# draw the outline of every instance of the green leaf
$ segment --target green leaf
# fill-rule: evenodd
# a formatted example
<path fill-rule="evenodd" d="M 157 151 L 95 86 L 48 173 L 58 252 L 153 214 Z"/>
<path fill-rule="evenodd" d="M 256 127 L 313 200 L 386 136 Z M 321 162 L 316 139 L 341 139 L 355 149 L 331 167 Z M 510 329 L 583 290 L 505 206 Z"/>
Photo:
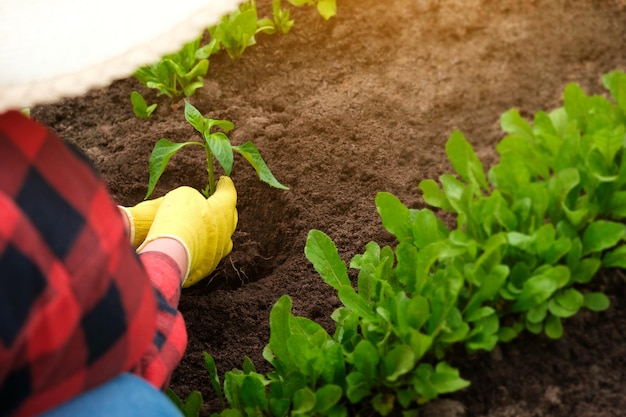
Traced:
<path fill-rule="evenodd" d="M 560 318 L 553 315 L 549 315 L 546 320 L 545 324 L 545 328 L 544 330 L 547 336 L 553 339 L 560 339 L 563 334 L 563 329 L 562 324 Z"/>
<path fill-rule="evenodd" d="M 265 391 L 265 386 L 259 378 L 257 374 L 250 374 L 244 378 L 241 389 L 241 398 L 243 403 L 246 408 L 250 408 L 264 410 L 268 410 L 268 402 L 267 395 Z"/>
<path fill-rule="evenodd" d="M 308 234 L 305 249 L 305 254 L 307 258 L 313 265 L 315 269 L 321 276 L 323 280 L 337 291 L 344 286 L 350 286 L 351 284 L 347 272 L 347 268 L 344 262 L 340 258 L 336 247 L 332 240 L 325 234 L 318 230 L 311 230 Z"/>
<path fill-rule="evenodd" d="M 142 95 L 136 91 L 133 91 L 130 96 L 131 102 L 135 116 L 143 120 L 147 120 L 155 110 L 158 104 L 153 104 L 148 106 L 146 101 Z"/>
<path fill-rule="evenodd" d="M 467 182 L 473 186 L 475 194 L 480 194 L 480 188 L 488 190 L 488 185 L 485 177 L 483 165 L 478 158 L 469 142 L 465 138 L 462 133 L 454 130 L 446 144 L 446 150 L 448 157 L 457 173 Z"/>
<path fill-rule="evenodd" d="M 294 393 L 292 415 L 307 415 L 315 408 L 316 402 L 316 395 L 307 387 L 298 390 Z"/>
<path fill-rule="evenodd" d="M 380 358 L 375 346 L 369 341 L 364 339 L 359 342 L 351 355 L 351 358 L 354 363 L 354 367 L 369 381 L 374 381 L 377 376 L 377 368 Z"/>
<path fill-rule="evenodd" d="M 327 20 L 336 15 L 337 8 L 336 4 L 336 0 L 318 0 L 317 5 L 317 9 L 319 13 L 323 18 Z"/>
<path fill-rule="evenodd" d="M 200 413 L 200 410 L 203 404 L 202 396 L 200 392 L 194 389 L 188 396 L 183 406 L 181 411 L 182 411 L 185 417 L 198 417 Z"/>
<path fill-rule="evenodd" d="M 519 297 L 512 307 L 513 311 L 521 311 L 529 309 L 547 300 L 557 289 L 562 287 L 569 281 L 570 275 L 569 269 L 564 266 L 556 266 L 530 278 L 525 282 Z"/>
<path fill-rule="evenodd" d="M 284 190 L 288 190 L 288 187 L 285 186 L 278 182 L 264 161 L 255 145 L 249 141 L 239 146 L 232 146 L 232 149 L 239 153 L 251 164 L 259 176 L 260 180 L 268 184 L 273 187 Z"/>
<path fill-rule="evenodd" d="M 199 133 L 203 134 L 207 127 L 208 122 L 206 118 L 202 116 L 198 109 L 191 104 L 187 99 L 183 102 L 185 103 L 184 112 L 185 118 L 189 124 L 191 124 Z"/>
<path fill-rule="evenodd" d="M 610 91 L 611 95 L 615 100 L 621 109 L 626 112 L 626 74 L 622 71 L 613 71 L 615 72 L 608 73 L 603 76 L 602 79 L 604 86 Z"/>
<path fill-rule="evenodd" d="M 289 325 L 289 321 L 291 313 L 292 303 L 289 295 L 284 295 L 279 298 L 270 311 L 270 334 L 269 345 L 273 353 L 278 360 L 293 368 L 295 366 L 293 360 L 290 355 L 288 347 L 288 339 L 291 333 Z"/>
<path fill-rule="evenodd" d="M 510 134 L 514 134 L 534 144 L 535 139 L 533 131 L 529 123 L 521 117 L 518 110 L 512 109 L 503 113 L 500 119 L 500 123 L 502 130 Z"/>
<path fill-rule="evenodd" d="M 585 132 L 586 126 L 586 122 L 588 111 L 588 107 L 587 103 L 588 97 L 578 85 L 574 83 L 569 83 L 564 90 L 564 107 L 568 117 L 577 122 L 578 129 Z"/>
<path fill-rule="evenodd" d="M 391 194 L 386 192 L 380 192 L 376 194 L 375 202 L 376 206 L 382 220 L 383 226 L 401 242 L 411 238 L 409 219 L 409 210 L 406 206 L 402 204 L 400 200 Z"/>
<path fill-rule="evenodd" d="M 435 372 L 431 377 L 431 382 L 433 386 L 439 394 L 451 393 L 467 387 L 470 385 L 469 381 L 462 379 L 459 375 L 459 370 L 451 366 L 444 362 L 440 362 L 436 365 Z"/>
<path fill-rule="evenodd" d="M 362 373 L 357 371 L 353 371 L 347 375 L 346 380 L 347 388 L 346 395 L 349 400 L 353 405 L 359 402 L 368 395 L 371 391 L 370 380 Z"/>
<path fill-rule="evenodd" d="M 318 413 L 325 414 L 333 407 L 337 404 L 342 397 L 343 392 L 340 386 L 336 385 L 325 385 L 316 391 L 315 394 L 316 399 L 314 408 L 312 413 Z"/>
<path fill-rule="evenodd" d="M 624 126 L 620 126 L 610 131 L 606 130 L 602 130 L 592 135 L 591 139 L 595 147 L 602 155 L 608 167 L 611 167 L 618 151 L 622 149 L 624 138 Z"/>
<path fill-rule="evenodd" d="M 626 245 L 623 245 L 610 252 L 606 253 L 602 260 L 602 266 L 607 268 L 614 267 L 626 269 Z"/>
<path fill-rule="evenodd" d="M 451 211 L 452 207 L 446 196 L 439 186 L 433 179 L 427 179 L 420 182 L 418 187 L 419 187 L 423 194 L 424 201 L 428 204 L 434 207 L 440 208 L 447 211 Z"/>
<path fill-rule="evenodd" d="M 372 310 L 372 309 L 367 303 L 365 299 L 358 294 L 356 292 L 352 287 L 348 286 L 343 286 L 338 289 L 338 295 L 343 304 L 349 309 L 355 312 L 365 319 L 375 320 L 377 316 Z"/>
<path fill-rule="evenodd" d="M 230 176 L 233 164 L 233 150 L 229 138 L 222 132 L 216 132 L 204 137 L 205 140 L 211 151 L 224 170 L 225 175 Z"/>
<path fill-rule="evenodd" d="M 174 143 L 162 137 L 156 144 L 152 151 L 149 163 L 149 168 L 150 174 L 147 193 L 145 198 L 147 199 L 152 193 L 160 177 L 164 171 L 170 159 L 177 151 L 186 146 L 191 145 L 205 146 L 199 142 L 194 142 Z"/>
<path fill-rule="evenodd" d="M 584 294 L 584 306 L 592 311 L 598 312 L 606 310 L 610 305 L 610 300 L 605 294 L 597 292 L 588 293 Z"/>
<path fill-rule="evenodd" d="M 412 348 L 409 345 L 401 344 L 396 346 L 383 357 L 382 367 L 383 367 L 385 378 L 389 381 L 396 381 L 401 376 L 411 371 L 415 365 L 415 355 Z"/>
<path fill-rule="evenodd" d="M 598 220 L 590 224 L 585 231 L 582 238 L 583 248 L 583 255 L 585 255 L 611 248 L 621 241 L 624 237 L 626 232 L 626 227 L 621 223 L 602 220 Z"/>
<path fill-rule="evenodd" d="M 206 352 L 203 352 L 203 356 L 205 364 L 205 367 L 209 375 L 209 378 L 211 385 L 213 388 L 222 405 L 222 408 L 224 408 L 223 392 L 222 391 L 217 369 L 215 362 L 213 357 Z"/>

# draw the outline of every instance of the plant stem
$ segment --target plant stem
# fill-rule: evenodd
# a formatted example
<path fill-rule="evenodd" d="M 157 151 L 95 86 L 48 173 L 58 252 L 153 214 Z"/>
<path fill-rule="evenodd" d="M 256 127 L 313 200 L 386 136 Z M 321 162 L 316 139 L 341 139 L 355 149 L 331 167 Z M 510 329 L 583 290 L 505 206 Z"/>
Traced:
<path fill-rule="evenodd" d="M 205 145 L 207 165 L 208 179 L 208 188 L 207 186 L 208 193 L 207 198 L 214 194 L 216 186 L 215 182 L 213 166 L 213 155 L 208 145 Z"/>

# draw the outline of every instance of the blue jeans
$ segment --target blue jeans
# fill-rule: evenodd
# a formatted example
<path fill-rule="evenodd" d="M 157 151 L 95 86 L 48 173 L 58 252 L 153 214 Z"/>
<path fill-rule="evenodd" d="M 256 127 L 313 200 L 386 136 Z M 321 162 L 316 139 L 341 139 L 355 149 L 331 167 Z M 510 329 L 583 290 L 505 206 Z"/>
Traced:
<path fill-rule="evenodd" d="M 156 389 L 146 381 L 136 376 L 125 373 L 100 386 L 88 391 L 73 399 L 41 415 L 40 417 L 129 417 L 133 416 L 168 417 L 181 417 L 182 415 L 175 405 L 169 400 L 165 394 Z"/>

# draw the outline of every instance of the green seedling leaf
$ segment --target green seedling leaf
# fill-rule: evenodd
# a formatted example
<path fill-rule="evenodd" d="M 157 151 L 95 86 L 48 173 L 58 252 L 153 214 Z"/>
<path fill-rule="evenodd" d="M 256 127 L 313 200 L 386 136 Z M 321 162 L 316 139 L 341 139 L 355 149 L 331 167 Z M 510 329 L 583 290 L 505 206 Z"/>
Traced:
<path fill-rule="evenodd" d="M 216 132 L 205 136 L 205 140 L 213 155 L 220 164 L 224 171 L 226 176 L 230 176 L 234 159 L 233 156 L 233 147 L 231 146 L 229 138 L 222 132 Z"/>
<path fill-rule="evenodd" d="M 325 414 L 338 403 L 344 393 L 340 386 L 334 385 L 329 384 L 322 387 L 315 392 L 315 406 L 313 410 L 313 413 Z"/>
<path fill-rule="evenodd" d="M 222 391 L 217 369 L 215 362 L 213 357 L 206 352 L 203 352 L 203 356 L 206 368 L 209 375 L 210 382 L 216 394 L 220 401 L 222 408 L 225 408 L 223 392 Z"/>
<path fill-rule="evenodd" d="M 615 72 L 608 73 L 603 76 L 602 79 L 604 86 L 610 91 L 611 95 L 615 100 L 621 109 L 626 112 L 626 74 L 621 71 L 613 71 Z"/>
<path fill-rule="evenodd" d="M 186 99 L 184 102 L 184 115 L 187 122 L 193 126 L 195 130 L 204 135 L 205 131 L 209 130 L 208 129 L 208 119 L 203 116 L 198 109 L 194 106 Z"/>
<path fill-rule="evenodd" d="M 451 211 L 452 207 L 446 196 L 439 186 L 435 181 L 431 179 L 427 179 L 420 182 L 419 187 L 423 194 L 424 201 L 431 206 L 443 209 L 447 211 Z"/>
<path fill-rule="evenodd" d="M 620 223 L 602 220 L 598 220 L 588 226 L 583 235 L 582 241 L 583 245 L 583 255 L 585 255 L 611 248 L 621 241 L 624 237 L 626 232 L 626 226 Z"/>
<path fill-rule="evenodd" d="M 336 0 L 318 0 L 317 7 L 318 12 L 323 18 L 327 20 L 334 16 L 335 16 L 337 9 Z"/>
<path fill-rule="evenodd" d="M 457 173 L 467 182 L 473 186 L 474 193 L 478 195 L 481 188 L 485 190 L 489 189 L 486 179 L 483 166 L 474 151 L 471 145 L 465 138 L 462 133 L 458 131 L 454 131 L 450 137 L 446 144 L 446 150 L 448 157 Z"/>
<path fill-rule="evenodd" d="M 598 312 L 606 310 L 610 305 L 610 300 L 605 294 L 597 292 L 588 293 L 584 294 L 584 306 L 592 311 Z"/>
<path fill-rule="evenodd" d="M 562 324 L 560 318 L 554 315 L 549 315 L 546 320 L 545 325 L 545 332 L 547 336 L 553 339 L 560 339 L 563 335 L 563 329 Z"/>
<path fill-rule="evenodd" d="M 376 195 L 375 202 L 384 227 L 397 238 L 400 243 L 411 238 L 409 219 L 410 217 L 408 208 L 399 201 L 396 197 L 389 193 L 381 192 Z"/>
<path fill-rule="evenodd" d="M 268 401 L 265 389 L 265 385 L 257 374 L 251 374 L 244 377 L 241 389 L 241 397 L 244 407 L 260 411 L 264 411 L 268 409 Z"/>
<path fill-rule="evenodd" d="M 162 137 L 156 144 L 152 151 L 149 163 L 149 168 L 150 174 L 147 193 L 145 198 L 147 199 L 152 193 L 160 177 L 164 171 L 171 157 L 183 147 L 191 145 L 198 145 L 202 146 L 202 144 L 198 142 L 194 142 L 174 143 Z"/>
<path fill-rule="evenodd" d="M 402 344 L 396 346 L 382 358 L 382 365 L 385 378 L 389 381 L 396 381 L 401 376 L 406 374 L 412 370 L 415 365 L 415 355 L 412 348 L 407 345 Z"/>
<path fill-rule="evenodd" d="M 533 130 L 528 122 L 520 116 L 518 109 L 511 109 L 503 114 L 500 119 L 500 123 L 502 130 L 510 134 L 516 135 L 531 143 L 535 143 L 535 138 Z"/>
<path fill-rule="evenodd" d="M 269 345 L 275 358 L 293 368 L 295 365 L 290 355 L 288 347 L 288 339 L 291 333 L 289 323 L 291 313 L 292 303 L 289 296 L 283 294 L 272 308 L 270 314 L 270 336 Z"/>
<path fill-rule="evenodd" d="M 607 268 L 611 267 L 615 267 L 619 268 L 626 269 L 626 246 L 622 245 L 614 250 L 609 252 L 603 257 L 602 262 L 602 266 Z"/>
<path fill-rule="evenodd" d="M 156 103 L 149 106 L 148 105 L 145 99 L 141 94 L 136 91 L 133 91 L 130 96 L 133 111 L 136 117 L 146 121 L 152 114 L 157 107 Z"/>
<path fill-rule="evenodd" d="M 295 392 L 293 400 L 293 404 L 292 415 L 306 415 L 314 409 L 316 404 L 316 395 L 309 388 L 305 387 Z"/>
<path fill-rule="evenodd" d="M 318 230 L 311 230 L 308 235 L 305 248 L 305 254 L 307 258 L 313 265 L 316 270 L 321 276 L 325 282 L 338 291 L 343 287 L 351 285 L 347 272 L 347 268 L 344 262 L 340 258 L 336 247 L 332 240 L 325 234 Z"/>
<path fill-rule="evenodd" d="M 278 182 L 267 166 L 256 147 L 252 142 L 249 141 L 239 146 L 233 146 L 232 149 L 236 151 L 244 157 L 253 167 L 262 181 L 273 187 L 284 190 L 288 190 L 288 187 L 285 186 Z"/>
<path fill-rule="evenodd" d="M 358 371 L 354 371 L 347 375 L 346 380 L 347 388 L 346 395 L 349 401 L 353 404 L 357 403 L 370 394 L 371 390 L 370 381 L 365 375 Z"/>

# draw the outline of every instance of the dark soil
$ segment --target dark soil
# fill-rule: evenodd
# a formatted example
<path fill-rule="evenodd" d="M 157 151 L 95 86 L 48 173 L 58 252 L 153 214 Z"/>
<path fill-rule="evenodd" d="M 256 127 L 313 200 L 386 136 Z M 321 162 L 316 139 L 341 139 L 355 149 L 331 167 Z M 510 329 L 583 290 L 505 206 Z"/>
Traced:
<path fill-rule="evenodd" d="M 188 351 L 172 380 L 173 389 L 183 396 L 199 388 L 207 402 L 204 415 L 218 408 L 203 366 L 202 351 L 213 354 L 220 372 L 240 367 L 247 354 L 262 372 L 269 370 L 261 355 L 269 336 L 268 316 L 272 305 L 282 293 L 292 296 L 295 314 L 314 319 L 332 332 L 331 313 L 340 304 L 332 289 L 323 282 L 302 253 L 309 229 L 320 229 L 333 238 L 344 261 L 363 251 L 367 242 L 395 243 L 381 225 L 373 201 L 378 190 L 391 192 L 412 208 L 424 207 L 417 186 L 421 179 L 436 178 L 450 169 L 443 146 L 453 129 L 462 130 L 486 166 L 495 163 L 495 145 L 501 137 L 499 114 L 514 106 L 526 115 L 560 106 L 564 85 L 577 81 L 588 93 L 603 93 L 600 75 L 615 69 L 626 69 L 626 6 L 623 0 L 385 0 L 340 0 L 337 17 L 324 22 L 311 7 L 292 11 L 297 24 L 287 36 L 258 36 L 256 45 L 235 62 L 223 54 L 213 57 L 205 87 L 190 100 L 204 114 L 233 121 L 236 127 L 231 136 L 236 145 L 252 139 L 279 180 L 290 188 L 289 192 L 273 189 L 258 181 L 253 170 L 241 159 L 235 159 L 233 178 L 238 189 L 240 218 L 232 252 L 209 278 L 183 293 L 180 307 L 187 320 L 189 339 Z M 453 360 L 472 387 L 430 405 L 423 414 L 443 416 L 620 416 L 626 414 L 626 317 L 624 279 L 618 271 L 605 271 L 592 286 L 606 291 L 614 303 L 605 313 L 584 312 L 566 322 L 564 339 L 556 341 L 528 334 L 487 354 L 456 354 Z M 179 142 L 195 137 L 178 104 L 143 88 L 131 77 L 78 98 L 32 109 L 32 116 L 56 129 L 65 138 L 79 145 L 96 162 L 118 203 L 132 206 L 145 196 L 150 150 L 161 136 Z M 187 149 L 173 158 L 154 195 L 160 195 L 182 184 L 202 188 L 206 182 L 203 155 Z M 160 107 L 146 123 L 133 117 L 128 94 L 137 89 Z M 264 14 L 269 14 L 269 1 L 260 1 Z"/>

